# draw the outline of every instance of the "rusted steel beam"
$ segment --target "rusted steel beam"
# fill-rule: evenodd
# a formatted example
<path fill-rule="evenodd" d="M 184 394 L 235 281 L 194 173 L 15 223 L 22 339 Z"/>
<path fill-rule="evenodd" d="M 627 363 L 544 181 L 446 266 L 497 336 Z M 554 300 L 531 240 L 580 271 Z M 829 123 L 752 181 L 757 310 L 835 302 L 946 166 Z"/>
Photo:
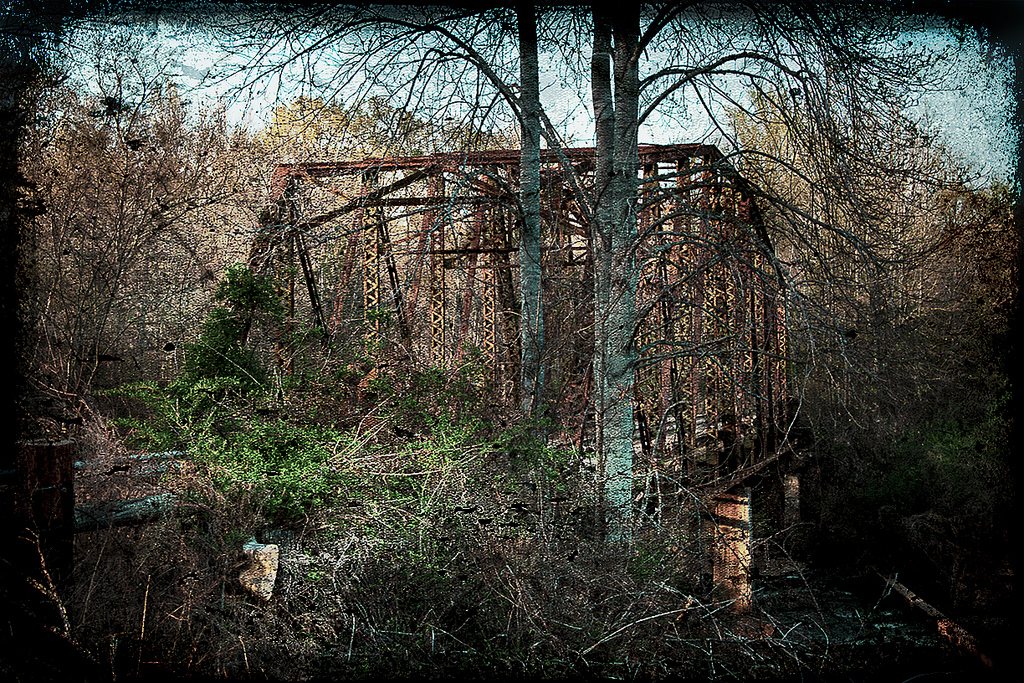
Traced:
<path fill-rule="evenodd" d="M 673 297 L 670 301 L 671 311 L 666 322 L 666 340 L 675 340 L 681 332 L 690 339 L 690 322 L 685 301 L 681 300 L 676 307 L 671 304 L 686 290 L 681 278 L 691 273 L 692 245 L 685 243 L 672 245 L 667 265 L 666 279 L 671 282 Z M 686 362 L 673 355 L 670 368 L 671 378 L 671 403 L 675 425 L 674 460 L 680 472 L 685 472 L 684 445 L 692 432 L 692 421 L 688 431 L 686 420 L 689 405 L 694 404 L 692 395 L 685 397 L 689 382 Z M 669 162 L 674 170 L 673 194 L 668 207 L 672 217 L 664 228 L 674 234 L 665 239 L 676 240 L 675 235 L 684 235 L 690 230 L 690 220 L 683 211 L 690 203 L 690 158 L 682 158 Z"/>
<path fill-rule="evenodd" d="M 519 162 L 519 150 L 503 149 L 462 153 L 453 153 L 422 156 L 370 158 L 356 161 L 336 162 L 315 162 L 280 164 L 274 169 L 271 186 L 272 197 L 281 196 L 275 193 L 287 177 L 304 178 L 320 178 L 359 173 L 370 170 L 381 172 L 408 169 L 425 169 L 431 167 L 441 167 L 452 170 L 466 167 L 491 165 L 504 166 L 516 166 Z M 720 151 L 712 145 L 696 144 L 674 145 L 640 145 L 638 149 L 641 163 L 649 163 L 657 161 L 674 161 L 680 158 L 703 157 L 708 164 L 725 159 Z M 596 154 L 592 146 L 560 150 L 572 162 L 591 162 Z M 559 162 L 559 152 L 547 149 L 541 151 L 542 164 L 554 164 Z"/>
<path fill-rule="evenodd" d="M 385 216 L 381 211 L 378 215 L 377 229 L 378 233 L 378 241 L 385 264 L 392 293 L 392 299 L 401 337 L 407 348 L 411 348 L 411 332 L 406 318 L 403 300 L 403 292 L 391 243 L 389 226 Z"/>
<path fill-rule="evenodd" d="M 491 379 L 495 381 L 497 370 L 496 323 L 496 298 L 497 294 L 496 271 L 492 258 L 485 273 L 482 291 L 482 314 L 483 334 L 481 344 L 481 351 L 491 370 Z"/>
<path fill-rule="evenodd" d="M 769 265 L 778 270 L 778 263 L 758 255 L 770 245 L 750 189 L 716 148 L 705 145 L 644 145 L 638 150 L 643 177 L 639 199 L 644 263 L 639 292 L 648 314 L 638 327 L 642 348 L 677 349 L 640 366 L 636 383 L 639 414 L 647 419 L 647 451 L 661 452 L 673 446 L 681 459 L 683 448 L 716 431 L 713 424 L 732 413 L 737 423 L 754 419 L 759 432 L 769 431 L 784 383 L 784 330 L 774 283 L 763 275 Z M 461 354 L 467 339 L 477 340 L 499 378 L 515 376 L 518 340 L 512 253 L 519 241 L 512 224 L 518 150 L 493 150 L 475 153 L 372 159 L 351 162 L 283 165 L 275 169 L 272 183 L 281 197 L 304 180 L 338 177 L 339 181 L 316 184 L 349 187 L 347 177 L 370 174 L 379 182 L 401 176 L 384 187 L 365 187 L 338 208 L 293 224 L 312 228 L 358 210 L 357 237 L 362 246 L 364 307 L 380 306 L 379 280 L 373 302 L 374 278 L 389 278 L 406 341 L 429 332 L 430 359 L 440 364 Z M 590 232 L 585 207 L 560 178 L 568 162 L 586 186 L 595 155 L 591 147 L 542 154 L 542 201 L 545 241 L 542 249 L 550 285 L 572 277 L 563 269 L 579 267 L 586 279 Z M 555 315 L 566 330 L 590 328 L 589 307 L 573 302 Z M 420 295 L 422 269 L 429 271 L 429 325 L 418 331 L 414 322 Z M 568 373 L 587 364 L 570 354 L 553 362 L 552 373 L 564 364 Z M 478 227 L 490 214 L 500 238 Z M 375 239 L 367 233 L 368 216 L 377 216 Z M 406 211 L 388 211 L 388 224 L 381 228 L 385 207 L 406 207 Z M 453 304 L 461 314 L 457 323 L 447 314 Z M 763 438 L 759 455 L 770 453 Z M 282 202 L 279 214 L 293 208 Z M 705 433 L 694 433 L 698 421 Z M 341 315 L 336 302 L 334 320 Z"/>
<path fill-rule="evenodd" d="M 286 229 L 285 246 L 285 259 L 276 259 L 275 268 L 275 281 L 284 282 L 286 302 L 286 317 L 284 323 L 284 336 L 277 339 L 275 351 L 276 362 L 285 374 L 291 375 L 293 370 L 294 356 L 286 352 L 287 340 L 291 338 L 295 328 L 295 313 L 296 307 L 295 284 L 295 273 L 293 267 L 295 255 L 294 227 L 290 226 Z"/>
<path fill-rule="evenodd" d="M 513 164 L 499 165 L 484 167 L 484 174 L 475 174 L 462 178 L 461 186 L 478 191 L 482 194 L 476 195 L 472 199 L 491 201 L 515 201 L 517 196 L 515 190 L 506 179 L 500 178 L 497 174 L 498 169 L 502 169 L 511 175 L 517 175 L 518 171 Z"/>
<path fill-rule="evenodd" d="M 381 219 L 378 208 L 362 207 L 362 227 L 363 283 L 363 307 L 368 337 L 375 340 L 380 337 L 380 279 L 379 258 L 381 251 L 379 225 Z M 364 190 L 366 186 L 375 186 L 377 179 L 377 173 L 371 170 L 364 173 L 361 178 Z"/>
<path fill-rule="evenodd" d="M 362 190 L 359 197 L 348 202 L 341 207 L 312 218 L 302 220 L 300 226 L 305 229 L 314 228 L 336 219 L 352 211 L 362 208 L 377 207 L 381 206 L 379 200 L 391 193 L 409 186 L 428 176 L 431 172 L 432 167 L 426 167 L 408 175 L 386 186 L 377 187 L 378 170 L 371 167 L 364 171 L 362 178 Z M 366 191 L 366 178 L 374 178 L 374 189 Z"/>
<path fill-rule="evenodd" d="M 764 354 L 763 356 L 764 331 L 761 325 L 762 315 L 763 287 L 759 281 L 750 286 L 747 328 L 747 333 L 749 340 L 749 391 L 748 409 L 752 412 L 753 428 L 756 435 L 764 435 L 766 413 L 765 398 L 765 389 L 763 379 Z M 762 265 L 759 254 L 754 253 L 753 268 L 756 272 L 760 272 Z M 765 455 L 766 440 L 761 438 L 761 447 L 757 457 Z"/>
<path fill-rule="evenodd" d="M 709 287 L 711 280 L 708 265 L 710 261 L 706 245 L 713 234 L 708 218 L 711 201 L 710 194 L 710 162 L 705 156 L 699 171 L 700 184 L 697 205 L 699 216 L 695 230 L 699 248 L 695 251 L 691 260 L 691 267 L 695 276 L 692 284 L 694 302 L 691 314 L 691 336 L 697 349 L 703 348 L 705 339 L 714 337 L 714 329 L 708 330 L 713 324 L 713 318 L 708 312 L 708 304 L 713 305 L 713 285 Z M 713 383 L 710 373 L 714 364 L 702 355 L 693 359 L 691 366 L 691 398 L 694 441 L 704 439 L 714 412 L 712 399 Z"/>
<path fill-rule="evenodd" d="M 347 245 L 345 249 L 345 260 L 336 291 L 330 329 L 332 334 L 336 333 L 345 315 L 346 300 L 350 298 L 351 292 L 352 274 L 354 269 L 356 256 L 359 250 L 361 231 L 352 231 L 347 238 Z"/>
<path fill-rule="evenodd" d="M 762 378 L 764 358 L 762 347 L 764 343 L 765 335 L 761 324 L 764 292 L 764 283 L 761 278 L 765 266 L 763 256 L 750 239 L 752 224 L 751 205 L 749 199 L 744 198 L 743 194 L 734 188 L 733 192 L 734 212 L 738 232 L 742 234 L 746 257 L 740 267 L 748 290 L 746 297 L 744 327 L 750 350 L 744 357 L 745 409 L 752 416 L 754 433 L 760 437 L 760 448 L 755 457 L 764 457 L 768 452 L 768 439 L 764 438 L 766 411 L 764 396 L 768 388 Z"/>
<path fill-rule="evenodd" d="M 430 285 L 431 289 L 430 306 L 430 357 L 432 362 L 440 366 L 444 363 L 446 339 L 445 335 L 446 315 L 445 296 L 445 269 L 443 256 L 434 252 L 445 249 L 445 221 L 437 219 L 436 214 L 428 214 L 432 219 L 428 225 L 426 217 L 423 224 L 431 231 L 430 249 Z M 433 177 L 430 191 L 432 196 L 444 198 L 445 194 L 444 175 L 438 174 Z"/>
<path fill-rule="evenodd" d="M 410 278 L 409 293 L 405 303 L 405 317 L 408 322 L 410 329 L 414 333 L 417 326 L 417 309 L 422 275 L 429 252 L 429 229 L 418 229 L 419 244 L 412 254 L 412 273 Z M 400 255 L 407 255 L 409 252 L 394 252 Z"/>
<path fill-rule="evenodd" d="M 315 279 L 315 275 L 304 239 L 300 231 L 294 229 L 293 238 L 305 281 L 315 324 L 320 329 L 323 342 L 327 342 L 329 338 L 328 328 Z"/>
<path fill-rule="evenodd" d="M 772 401 L 770 405 L 771 415 L 771 420 L 768 425 L 769 433 L 774 440 L 777 429 L 786 427 L 783 423 L 791 416 L 786 414 L 785 401 L 789 398 L 788 373 L 788 344 L 787 313 L 782 292 L 773 293 L 771 300 L 774 308 L 772 319 L 775 335 L 774 341 L 777 351 L 772 360 L 773 376 L 770 381 L 773 389 Z"/>
<path fill-rule="evenodd" d="M 637 327 L 637 345 L 641 348 L 649 347 L 659 335 L 657 302 L 661 295 L 658 264 L 662 256 L 659 252 L 651 253 L 651 248 L 658 249 L 657 241 L 649 238 L 654 220 L 654 207 L 648 204 L 639 207 L 638 224 L 639 233 L 642 237 L 639 245 L 637 263 L 642 264 L 637 283 L 637 302 L 649 311 Z M 653 367 L 640 367 L 635 370 L 634 394 L 633 398 L 642 454 L 645 460 L 651 467 L 654 463 L 654 431 L 661 418 L 658 402 L 660 394 L 659 363 Z M 642 187 L 656 174 L 657 168 L 655 163 L 642 163 Z"/>
<path fill-rule="evenodd" d="M 429 253 L 437 255 L 476 255 L 483 254 L 510 253 L 519 251 L 515 248 L 507 247 L 477 247 L 471 245 L 466 247 L 458 248 L 433 249 Z"/>
<path fill-rule="evenodd" d="M 668 264 L 675 254 L 667 224 L 661 221 L 663 205 L 657 204 L 650 209 L 658 226 L 656 240 L 658 250 L 657 275 L 659 294 L 656 328 L 662 339 L 671 342 L 675 341 L 673 320 L 675 313 L 673 306 L 674 294 L 674 283 L 670 280 Z M 676 358 L 672 356 L 659 361 L 658 411 L 659 423 L 656 448 L 659 454 L 664 456 L 668 437 L 667 421 L 673 402 L 673 381 Z M 657 173 L 657 166 L 652 164 L 652 172 Z"/>
<path fill-rule="evenodd" d="M 429 270 L 431 266 L 427 263 L 431 249 L 431 235 L 437 222 L 438 214 L 436 207 L 443 205 L 444 201 L 443 193 L 444 179 L 443 172 L 439 169 L 435 169 L 428 179 L 428 194 L 426 206 L 431 207 L 422 214 L 419 225 L 416 229 L 417 247 L 413 257 L 413 273 L 411 279 L 410 292 L 406 306 L 406 318 L 409 322 L 410 328 L 414 329 L 416 325 L 418 304 L 422 278 L 422 273 L 425 267 Z"/>
<path fill-rule="evenodd" d="M 505 361 L 502 367 L 502 375 L 507 378 L 519 377 L 520 347 L 519 318 L 513 273 L 514 266 L 511 261 L 509 251 L 497 250 L 492 254 L 495 264 L 496 296 L 498 312 L 501 319 L 500 329 L 505 349 Z M 499 244 L 508 245 L 514 244 L 515 222 L 514 212 L 504 207 L 498 207 L 495 218 L 494 238 Z M 508 384 L 513 387 L 518 383 L 513 381 Z"/>
<path fill-rule="evenodd" d="M 439 249 L 428 249 L 425 253 L 433 255 L 452 255 L 457 256 L 487 254 L 507 254 L 517 252 L 518 248 L 508 247 L 474 247 L 468 246 L 464 247 Z M 581 255 L 587 252 L 586 246 L 572 247 L 543 246 L 541 252 L 570 252 Z M 418 253 L 418 251 L 404 250 L 395 250 L 395 255 L 406 255 Z M 512 269 L 517 268 L 519 264 L 511 264 Z M 449 268 L 458 266 L 449 263 Z M 576 263 L 572 265 L 582 265 Z"/>
<path fill-rule="evenodd" d="M 247 261 L 251 269 L 257 272 L 264 272 L 272 267 L 275 255 L 290 237 L 289 228 L 294 225 L 297 214 L 294 198 L 297 187 L 295 179 L 275 171 L 273 179 L 272 201 L 261 211 L 256 235 L 251 246 Z"/>
<path fill-rule="evenodd" d="M 280 164 L 273 168 L 270 185 L 270 198 L 272 202 L 276 201 L 284 196 L 286 192 L 289 182 L 294 182 L 294 175 L 290 166 L 286 164 Z"/>
<path fill-rule="evenodd" d="M 415 196 L 411 197 L 403 197 L 372 199 L 361 201 L 361 205 L 369 207 L 426 207 L 476 205 L 492 204 L 499 203 L 508 199 L 500 196 L 465 196 L 441 198 Z M 332 220 L 338 217 L 333 211 L 323 215 L 329 217 L 325 220 Z M 351 206 L 354 201 L 346 206 L 350 210 L 357 207 Z M 319 221 L 320 217 L 315 217 L 309 221 Z M 342 211 L 344 207 L 336 211 Z"/>

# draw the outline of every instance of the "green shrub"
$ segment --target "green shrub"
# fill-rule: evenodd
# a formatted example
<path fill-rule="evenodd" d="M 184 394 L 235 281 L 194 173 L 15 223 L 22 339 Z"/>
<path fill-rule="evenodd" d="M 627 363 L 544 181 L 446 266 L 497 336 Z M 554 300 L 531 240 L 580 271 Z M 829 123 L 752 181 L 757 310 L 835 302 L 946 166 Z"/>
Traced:
<path fill-rule="evenodd" d="M 281 324 L 284 313 L 271 279 L 237 265 L 232 267 L 216 290 L 215 299 L 223 304 L 215 308 L 205 321 L 198 341 L 186 346 L 186 365 L 181 375 L 165 387 L 148 381 L 123 386 L 109 393 L 130 399 L 144 408 L 144 414 L 120 420 L 132 446 L 145 449 L 186 449 L 228 498 L 243 493 L 262 501 L 264 516 L 279 522 L 293 521 L 329 501 L 342 479 L 332 457 L 346 437 L 330 427 L 308 424 L 304 415 L 293 421 L 265 416 L 277 412 L 281 398 L 268 389 L 268 372 L 249 340 L 256 323 Z M 282 389 L 294 390 L 311 381 L 310 377 L 297 376 L 282 384 Z"/>
<path fill-rule="evenodd" d="M 198 341 L 185 345 L 185 365 L 184 378 L 188 381 L 213 378 L 234 378 L 246 390 L 266 387 L 268 373 L 255 351 L 248 343 L 253 326 L 261 322 L 279 325 L 283 320 L 284 311 L 270 277 L 255 274 L 246 267 L 237 263 L 230 268 L 215 292 L 215 300 L 222 303 L 211 311 L 204 323 Z"/>
<path fill-rule="evenodd" d="M 862 492 L 872 505 L 891 505 L 904 515 L 932 510 L 951 516 L 961 516 L 989 509 L 995 493 L 1002 485 L 1008 441 L 1008 423 L 995 403 L 984 419 L 974 424 L 948 420 L 936 421 L 909 432 L 899 441 L 890 460 L 890 468 L 872 485 Z"/>
<path fill-rule="evenodd" d="M 317 426 L 297 426 L 278 419 L 268 420 L 253 419 L 228 435 L 220 435 L 210 432 L 199 434 L 191 445 L 196 461 L 207 467 L 215 483 L 225 492 L 246 491 L 263 499 L 267 518 L 280 522 L 297 521 L 310 511 L 330 502 L 346 480 L 334 457 L 340 444 L 348 443 L 347 437 L 333 429 Z"/>
<path fill-rule="evenodd" d="M 106 392 L 106 395 L 127 399 L 142 407 L 142 415 L 115 419 L 115 423 L 126 431 L 125 438 L 129 447 L 145 450 L 183 449 L 200 434 L 212 431 L 225 434 L 236 428 L 247 406 L 253 405 L 252 397 L 246 397 L 243 383 L 232 377 L 214 377 L 197 379 L 183 376 L 165 386 L 149 381 L 126 384 Z"/>
<path fill-rule="evenodd" d="M 550 429 L 550 423 L 545 419 L 535 419 L 514 424 L 501 431 L 493 441 L 493 449 L 507 458 L 506 469 L 511 477 L 518 479 L 535 479 L 548 485 L 552 492 L 562 493 L 567 483 L 566 476 L 574 459 L 578 455 L 567 449 L 550 446 L 542 435 Z"/>

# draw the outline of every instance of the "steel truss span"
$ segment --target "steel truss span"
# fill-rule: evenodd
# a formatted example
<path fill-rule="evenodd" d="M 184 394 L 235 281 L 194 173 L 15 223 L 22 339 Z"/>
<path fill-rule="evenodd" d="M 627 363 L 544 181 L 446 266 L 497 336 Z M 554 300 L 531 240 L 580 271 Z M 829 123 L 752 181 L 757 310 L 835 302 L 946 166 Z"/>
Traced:
<path fill-rule="evenodd" d="M 276 271 L 287 289 L 291 318 L 308 320 L 329 339 L 341 335 L 363 334 L 373 348 L 397 350 L 411 362 L 447 367 L 469 362 L 481 363 L 498 400 L 512 401 L 518 374 L 519 350 L 517 268 L 521 214 L 518 203 L 519 151 L 497 150 L 471 153 L 277 165 L 272 174 L 270 196 L 249 260 L 254 269 Z M 654 467 L 680 470 L 690 478 L 750 468 L 774 455 L 787 418 L 787 342 L 782 277 L 759 211 L 743 179 L 714 146 L 691 144 L 640 146 L 639 238 L 634 256 L 639 278 L 635 408 L 638 454 Z M 554 421 L 577 446 L 586 445 L 594 416 L 590 407 L 594 317 L 590 208 L 594 149 L 576 148 L 542 152 L 542 257 L 546 372 Z"/>

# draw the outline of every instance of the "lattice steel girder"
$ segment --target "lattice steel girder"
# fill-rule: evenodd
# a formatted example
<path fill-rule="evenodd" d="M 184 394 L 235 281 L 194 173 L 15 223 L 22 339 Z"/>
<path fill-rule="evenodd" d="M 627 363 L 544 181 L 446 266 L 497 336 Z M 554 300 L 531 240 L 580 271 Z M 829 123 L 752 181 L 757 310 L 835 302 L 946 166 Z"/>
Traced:
<path fill-rule="evenodd" d="M 483 207 L 477 207 L 472 220 L 473 225 L 471 238 L 467 248 L 468 256 L 468 263 L 466 267 L 466 280 L 463 286 L 461 305 L 459 316 L 459 328 L 456 342 L 457 346 L 456 355 L 457 360 L 462 359 L 469 331 L 474 293 L 475 277 L 479 248 L 485 227 L 485 216 Z"/>
<path fill-rule="evenodd" d="M 637 344 L 641 349 L 652 345 L 661 335 L 661 304 L 667 297 L 667 282 L 663 279 L 665 254 L 660 240 L 653 232 L 660 234 L 661 226 L 654 227 L 660 212 L 661 202 L 649 202 L 641 205 L 638 218 L 640 235 L 645 237 L 641 241 L 641 248 L 646 247 L 637 258 L 642 264 L 638 279 L 637 297 L 650 311 L 637 330 Z M 653 451 L 652 438 L 663 439 L 663 434 L 659 427 L 666 407 L 660 382 L 662 369 L 665 363 L 664 358 L 651 367 L 638 368 L 634 390 L 643 451 L 649 457 Z M 647 189 L 657 184 L 657 163 L 650 162 L 642 165 L 642 188 Z"/>
<path fill-rule="evenodd" d="M 445 272 L 443 258 L 437 251 L 445 248 L 445 222 L 438 219 L 437 213 L 433 210 L 424 215 L 423 229 L 428 230 L 431 236 L 428 249 L 430 254 L 430 285 L 431 289 L 430 306 L 430 346 L 432 362 L 441 365 L 444 361 L 446 340 L 445 331 L 446 314 L 445 305 Z M 445 180 L 443 174 L 438 173 L 430 177 L 430 196 L 443 198 L 445 194 Z"/>
<path fill-rule="evenodd" d="M 378 338 L 380 333 L 380 275 L 379 260 L 381 249 L 379 225 L 383 219 L 379 208 L 371 207 L 362 207 L 363 283 L 363 294 L 364 316 L 367 326 L 367 333 L 374 339 Z M 361 179 L 363 186 L 375 186 L 377 182 L 377 174 L 371 170 L 364 173 Z"/>
<path fill-rule="evenodd" d="M 483 334 L 481 344 L 481 350 L 493 373 L 497 371 L 496 337 L 497 329 L 496 304 L 497 292 L 496 267 L 492 259 L 485 273 L 482 291 L 482 314 Z"/>

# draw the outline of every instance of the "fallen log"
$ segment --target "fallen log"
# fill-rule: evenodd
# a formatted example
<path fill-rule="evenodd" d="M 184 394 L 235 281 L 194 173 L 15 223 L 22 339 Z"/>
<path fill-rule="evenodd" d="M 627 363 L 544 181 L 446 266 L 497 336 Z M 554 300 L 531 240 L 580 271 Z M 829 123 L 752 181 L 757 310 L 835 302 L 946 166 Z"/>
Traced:
<path fill-rule="evenodd" d="M 74 511 L 74 532 L 80 533 L 118 526 L 128 526 L 149 523 L 164 518 L 177 506 L 177 495 L 170 493 L 162 493 L 136 499 L 122 500 L 92 505 L 77 506 Z"/>
<path fill-rule="evenodd" d="M 936 625 L 939 635 L 945 640 L 956 647 L 962 652 L 974 656 L 987 668 L 993 668 L 993 663 L 990 657 L 981 651 L 977 639 L 965 629 L 912 591 L 893 576 L 888 577 L 881 573 L 876 571 L 879 577 L 883 579 L 888 587 L 897 593 L 911 606 L 921 611 L 929 617 L 936 620 Z"/>

